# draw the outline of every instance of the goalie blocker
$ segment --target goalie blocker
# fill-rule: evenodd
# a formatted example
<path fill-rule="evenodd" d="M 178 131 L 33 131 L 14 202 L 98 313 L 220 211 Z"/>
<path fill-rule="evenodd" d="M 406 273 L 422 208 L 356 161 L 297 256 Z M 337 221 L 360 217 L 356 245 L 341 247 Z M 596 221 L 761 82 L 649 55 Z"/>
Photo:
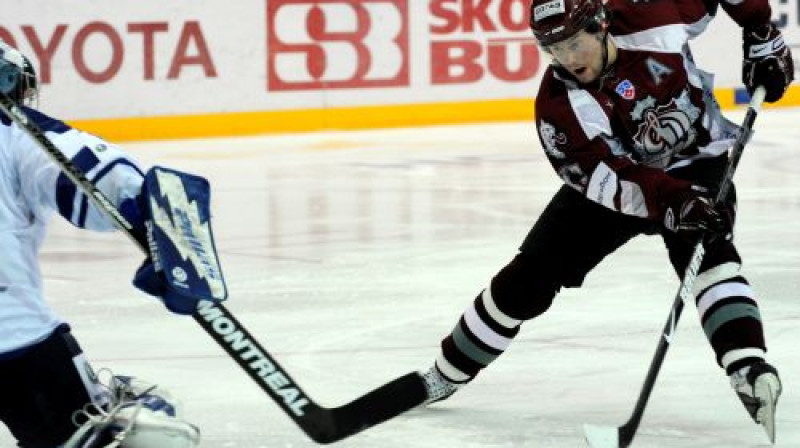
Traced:
<path fill-rule="evenodd" d="M 130 221 L 144 223 L 145 229 L 138 229 L 145 237 L 151 255 L 136 272 L 133 283 L 138 288 L 161 299 L 170 311 L 181 314 L 193 314 L 199 301 L 221 302 L 227 298 L 227 291 L 214 242 L 210 222 L 210 189 L 208 181 L 201 177 L 161 167 L 153 167 L 145 175 L 142 191 L 137 206 L 138 210 L 122 210 L 123 214 L 137 213 L 141 218 Z"/>

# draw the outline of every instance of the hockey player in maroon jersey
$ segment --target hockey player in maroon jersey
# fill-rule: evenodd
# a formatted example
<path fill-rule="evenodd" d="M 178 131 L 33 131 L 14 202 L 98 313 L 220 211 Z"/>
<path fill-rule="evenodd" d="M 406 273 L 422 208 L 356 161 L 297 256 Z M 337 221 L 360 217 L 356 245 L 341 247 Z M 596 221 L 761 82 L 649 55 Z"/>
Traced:
<path fill-rule="evenodd" d="M 712 205 L 713 190 L 721 178 L 738 127 L 722 117 L 712 91 L 711 76 L 696 67 L 687 42 L 704 31 L 719 6 L 743 28 L 743 81 L 751 94 L 757 85 L 765 87 L 767 103 L 779 100 L 793 79 L 792 57 L 779 31 L 770 23 L 771 10 L 767 0 L 722 1 L 678 0 L 626 1 L 618 0 L 533 0 L 531 7 L 531 27 L 540 47 L 553 58 L 544 76 L 536 101 L 536 123 L 542 145 L 551 164 L 564 182 L 523 242 L 519 251 L 470 305 L 453 330 L 442 342 L 442 351 L 432 368 L 424 374 L 431 403 L 448 397 L 506 350 L 523 322 L 545 313 L 562 287 L 580 287 L 584 278 L 602 259 L 639 234 L 662 236 L 673 268 L 679 277 L 685 272 L 698 232 L 705 232 L 706 254 L 693 289 L 701 322 L 718 362 L 753 419 L 764 426 L 771 441 L 775 439 L 774 414 L 781 388 L 777 370 L 765 361 L 766 345 L 755 293 L 740 272 L 741 260 L 731 238 L 736 206 L 734 192 L 718 208 Z"/>

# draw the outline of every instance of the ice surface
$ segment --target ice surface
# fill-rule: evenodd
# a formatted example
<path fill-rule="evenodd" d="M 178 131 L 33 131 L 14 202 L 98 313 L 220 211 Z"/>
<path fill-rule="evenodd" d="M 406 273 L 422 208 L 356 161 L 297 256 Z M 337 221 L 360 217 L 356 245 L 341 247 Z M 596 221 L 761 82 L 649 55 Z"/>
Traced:
<path fill-rule="evenodd" d="M 438 353 L 438 345 L 473 298 L 515 253 L 518 245 L 560 183 L 540 150 L 532 123 L 499 124 L 133 144 L 126 147 L 145 164 L 163 164 L 206 175 L 212 182 L 215 232 L 231 294 L 228 307 L 321 405 L 338 406 L 403 373 L 428 367 Z M 578 290 L 563 291 L 547 315 L 526 324 L 511 348 L 477 379 L 446 402 L 408 414 L 337 444 L 343 447 L 395 448 L 423 447 L 582 447 L 582 424 L 621 425 L 631 411 L 678 285 L 659 237 L 641 237 L 607 259 Z M 129 284 L 140 257 L 123 236 L 82 233 L 55 222 L 41 255 L 50 302 L 70 322 L 93 364 L 165 384 L 183 399 L 186 416 L 202 427 L 205 448 L 266 448 L 315 446 L 191 319 L 170 315 L 154 300 L 137 293 Z M 770 349 L 769 358 L 781 372 L 785 388 L 777 418 L 779 447 L 800 447 L 800 204 L 800 111 L 768 110 L 759 117 L 753 142 L 747 148 L 736 176 L 740 201 L 737 241 L 745 262 L 744 271 L 758 294 Z M 687 308 L 635 442 L 635 447 L 767 447 L 764 431 L 750 421 L 715 362 L 693 309 Z M 9 435 L 0 428 L 0 447 L 15 446 Z"/>

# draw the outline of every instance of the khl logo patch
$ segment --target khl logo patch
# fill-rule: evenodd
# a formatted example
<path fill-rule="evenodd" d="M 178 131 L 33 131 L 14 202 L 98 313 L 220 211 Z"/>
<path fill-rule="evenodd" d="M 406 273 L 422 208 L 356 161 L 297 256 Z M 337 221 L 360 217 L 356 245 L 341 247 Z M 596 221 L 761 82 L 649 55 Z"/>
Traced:
<path fill-rule="evenodd" d="M 630 81 L 626 79 L 619 83 L 616 87 L 616 92 L 623 98 L 627 100 L 632 100 L 636 94 L 634 85 Z"/>

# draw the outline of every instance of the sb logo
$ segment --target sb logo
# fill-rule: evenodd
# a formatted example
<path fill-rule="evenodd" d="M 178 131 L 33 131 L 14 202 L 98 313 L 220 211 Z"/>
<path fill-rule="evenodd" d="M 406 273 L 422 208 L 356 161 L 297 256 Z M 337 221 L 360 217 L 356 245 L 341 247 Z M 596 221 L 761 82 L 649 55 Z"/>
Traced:
<path fill-rule="evenodd" d="M 305 90 L 327 88 L 407 86 L 409 82 L 409 58 L 408 7 L 407 0 L 267 0 L 268 90 Z"/>

